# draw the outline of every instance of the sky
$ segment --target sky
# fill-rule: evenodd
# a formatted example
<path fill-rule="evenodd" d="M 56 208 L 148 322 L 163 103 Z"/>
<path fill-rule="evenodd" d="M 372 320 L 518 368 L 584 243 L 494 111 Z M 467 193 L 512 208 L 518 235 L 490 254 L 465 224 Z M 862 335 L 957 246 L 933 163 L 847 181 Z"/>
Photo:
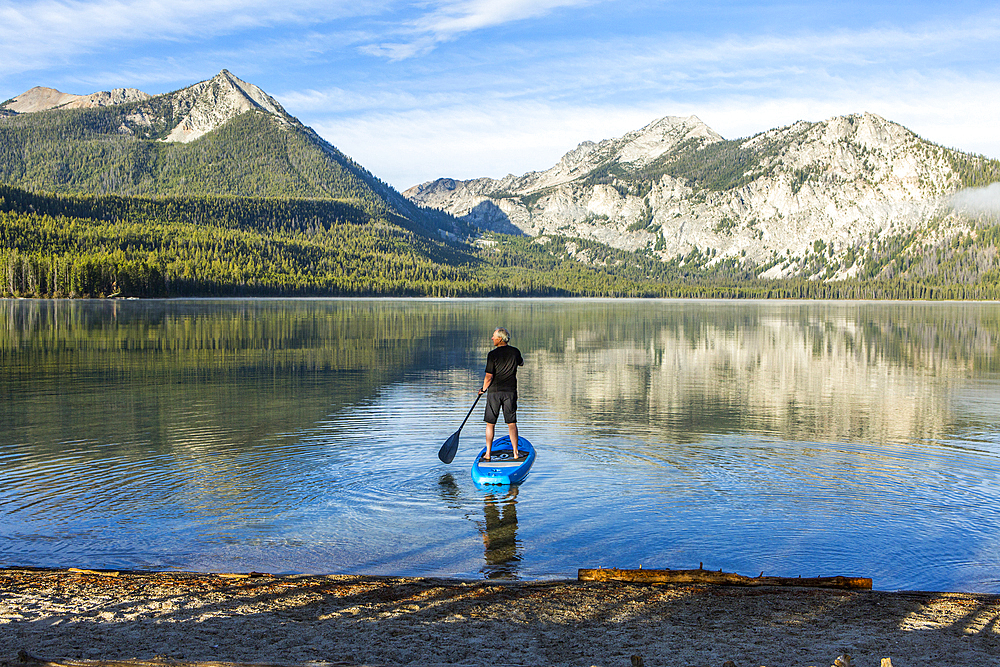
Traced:
<path fill-rule="evenodd" d="M 437 178 L 500 177 L 547 169 L 581 142 L 617 137 L 664 116 L 697 116 L 725 138 L 736 139 L 801 120 L 816 121 L 850 113 L 871 112 L 904 125 L 928 141 L 1000 159 L 1000 3 L 973 1 L 712 2 L 564 0 L 281 0 L 0 0 L 0 100 L 7 100 L 38 84 L 76 95 L 131 86 L 154 95 L 182 88 L 226 70 L 270 93 L 292 114 L 383 180 L 401 190 Z"/>

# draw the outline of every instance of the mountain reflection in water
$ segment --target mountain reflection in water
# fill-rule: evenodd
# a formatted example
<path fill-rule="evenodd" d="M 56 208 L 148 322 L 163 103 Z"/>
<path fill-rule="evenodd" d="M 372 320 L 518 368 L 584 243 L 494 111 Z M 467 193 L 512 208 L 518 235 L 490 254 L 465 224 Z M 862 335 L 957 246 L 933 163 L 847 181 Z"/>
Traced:
<path fill-rule="evenodd" d="M 874 576 L 876 587 L 1000 591 L 1000 515 L 994 505 L 1000 490 L 1000 303 L 926 303 L 549 300 L 344 300 L 0 301 L 0 564 L 13 565 L 507 577 L 564 577 L 591 566 L 711 567 L 751 574 Z M 480 406 L 466 424 L 458 457 L 447 467 L 435 455 L 463 418 L 481 383 L 489 331 L 508 326 L 527 363 L 519 373 L 519 426 L 543 456 L 519 491 L 482 491 L 473 486 L 467 470 L 483 439 Z"/>

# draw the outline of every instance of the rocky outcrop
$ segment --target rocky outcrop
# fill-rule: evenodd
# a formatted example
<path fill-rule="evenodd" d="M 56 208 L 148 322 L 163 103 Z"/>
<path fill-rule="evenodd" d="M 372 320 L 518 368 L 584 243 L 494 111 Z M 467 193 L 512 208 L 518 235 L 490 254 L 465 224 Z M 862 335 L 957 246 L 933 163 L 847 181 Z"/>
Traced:
<path fill-rule="evenodd" d="M 290 118 L 280 104 L 255 85 L 243 81 L 224 69 L 217 76 L 179 91 L 173 95 L 174 114 L 181 119 L 164 140 L 186 143 L 194 140 L 215 129 L 231 119 L 243 113 L 256 110 L 271 114 L 287 123 Z"/>
<path fill-rule="evenodd" d="M 85 95 L 77 95 L 64 93 L 52 88 L 42 87 L 34 87 L 3 105 L 4 109 L 17 113 L 30 113 L 60 108 L 90 108 L 122 104 L 150 99 L 150 95 L 134 88 L 121 88 L 110 91 L 103 91 Z"/>
<path fill-rule="evenodd" d="M 461 200 L 465 203 L 496 195 L 530 194 L 584 179 L 601 167 L 615 163 L 627 165 L 631 168 L 643 168 L 687 140 L 710 143 L 724 140 L 694 115 L 686 118 L 666 117 L 655 121 L 643 128 L 616 139 L 609 139 L 597 143 L 586 141 L 564 155 L 556 165 L 544 172 L 531 172 L 519 177 L 510 175 L 500 180 L 485 178 L 463 181 L 445 178 L 409 188 L 404 194 L 415 201 L 441 201 L 442 197 Z"/>
<path fill-rule="evenodd" d="M 944 213 L 948 196 L 960 187 L 947 150 L 922 140 L 905 128 L 868 112 L 815 123 L 801 122 L 738 141 L 727 141 L 695 118 L 663 118 L 618 139 L 582 143 L 549 170 L 516 177 L 462 181 L 441 179 L 409 189 L 403 194 L 421 205 L 439 208 L 487 230 L 512 231 L 532 235 L 556 234 L 591 238 L 621 249 L 648 250 L 666 259 L 698 249 L 718 257 L 745 257 L 767 267 L 769 277 L 793 272 L 791 260 L 821 247 L 833 257 L 875 237 L 910 229 Z"/>
<path fill-rule="evenodd" d="M 243 81 L 224 69 L 213 78 L 163 96 L 169 103 L 173 125 L 163 141 L 184 143 L 192 141 L 219 127 L 236 116 L 249 111 L 259 111 L 270 114 L 285 123 L 294 122 L 279 103 L 258 87 Z M 17 113 L 32 113 L 54 109 L 88 108 L 146 102 L 154 98 L 150 95 L 133 88 L 123 88 L 83 95 L 66 94 L 51 88 L 35 87 L 6 103 L 2 108 Z M 125 117 L 120 133 L 133 134 L 133 127 L 151 127 L 164 116 L 162 108 L 137 103 L 135 110 Z"/>

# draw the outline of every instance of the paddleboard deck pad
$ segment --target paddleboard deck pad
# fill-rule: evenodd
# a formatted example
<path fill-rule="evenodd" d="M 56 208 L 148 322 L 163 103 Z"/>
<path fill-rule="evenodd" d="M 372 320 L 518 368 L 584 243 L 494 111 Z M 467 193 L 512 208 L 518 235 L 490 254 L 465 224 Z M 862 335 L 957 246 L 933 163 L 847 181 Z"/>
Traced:
<path fill-rule="evenodd" d="M 520 483 L 527 475 L 536 457 L 535 451 L 531 443 L 523 437 L 518 437 L 518 458 L 513 458 L 513 448 L 509 436 L 504 436 L 492 442 L 491 453 L 491 460 L 485 461 L 486 447 L 482 448 L 472 465 L 472 480 L 478 485 L 508 485 Z"/>

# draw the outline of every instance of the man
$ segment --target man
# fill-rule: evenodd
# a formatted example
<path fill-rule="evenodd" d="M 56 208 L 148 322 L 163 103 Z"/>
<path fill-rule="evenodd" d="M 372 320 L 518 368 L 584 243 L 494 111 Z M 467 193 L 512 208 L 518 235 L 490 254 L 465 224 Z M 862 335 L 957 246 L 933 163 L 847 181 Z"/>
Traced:
<path fill-rule="evenodd" d="M 485 411 L 486 435 L 487 445 L 484 460 L 490 460 L 495 428 L 501 409 L 508 428 L 515 458 L 519 458 L 518 445 L 518 433 L 516 421 L 517 397 L 517 387 L 516 372 L 518 366 L 522 366 L 524 362 L 519 350 L 509 345 L 510 333 L 502 327 L 493 331 L 492 342 L 495 348 L 488 353 L 483 386 L 478 394 L 487 393 L 487 401 Z"/>

